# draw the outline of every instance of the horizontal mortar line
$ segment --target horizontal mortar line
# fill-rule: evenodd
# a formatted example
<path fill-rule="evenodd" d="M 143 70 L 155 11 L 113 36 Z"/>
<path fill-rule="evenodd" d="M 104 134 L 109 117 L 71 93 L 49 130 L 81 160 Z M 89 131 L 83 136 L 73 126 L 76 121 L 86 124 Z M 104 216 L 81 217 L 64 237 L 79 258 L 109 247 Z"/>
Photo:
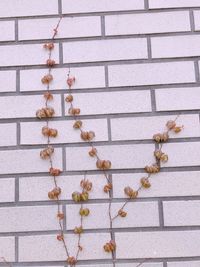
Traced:
<path fill-rule="evenodd" d="M 133 145 L 138 145 L 153 144 L 155 143 L 151 138 L 144 140 L 143 139 L 137 140 L 124 140 L 98 141 L 93 141 L 93 144 L 95 144 L 95 146 L 103 146 L 128 145 L 126 144 Z M 41 143 L 37 144 L 22 144 L 14 146 L 2 146 L 0 147 L 0 151 L 20 150 L 26 150 L 39 149 L 46 148 L 48 144 L 44 144 Z M 61 143 L 55 143 L 51 142 L 51 145 L 55 148 L 61 148 L 66 147 L 64 148 L 73 147 L 86 147 L 91 146 L 86 142 L 77 142 L 69 143 L 65 142 Z M 166 143 L 178 143 L 195 142 L 199 142 L 200 140 L 200 136 L 198 137 L 192 137 L 178 138 L 171 139 Z"/>
<path fill-rule="evenodd" d="M 154 144 L 154 142 L 151 138 L 146 140 L 127 140 L 101 141 L 93 141 L 93 144 L 98 147 L 99 146 L 110 146 L 123 145 L 137 145 Z M 10 151 L 17 150 L 21 151 L 25 150 L 42 149 L 47 147 L 47 144 L 41 144 L 22 144 L 14 146 L 2 146 L 0 147 L 0 151 Z M 63 148 L 63 147 L 67 148 L 71 148 L 75 147 L 76 148 L 87 147 L 91 146 L 89 144 L 85 142 L 80 143 L 82 142 L 66 143 L 67 142 L 61 143 L 53 143 L 52 141 L 51 145 L 55 148 Z M 171 139 L 166 143 L 183 143 L 194 142 L 198 142 L 200 141 L 200 137 L 187 137 L 185 138 L 181 138 Z"/>
<path fill-rule="evenodd" d="M 134 14 L 158 13 L 163 12 L 163 13 L 171 11 L 171 12 L 182 11 L 188 11 L 192 9 L 195 10 L 200 10 L 200 7 L 194 7 L 190 6 L 192 7 L 187 7 L 167 8 L 151 9 L 147 10 L 145 9 L 133 10 L 129 10 L 109 11 L 104 11 L 90 12 L 72 13 L 68 13 L 62 14 L 62 17 L 67 17 L 71 18 L 78 17 L 93 16 L 112 15 Z M 0 17 L 0 21 L 12 21 L 18 19 L 18 20 L 35 19 L 41 19 L 54 18 L 58 18 L 61 16 L 58 14 L 51 14 L 47 15 L 43 14 L 43 15 L 21 16 L 4 17 Z"/>
<path fill-rule="evenodd" d="M 168 196 L 148 197 L 140 197 L 140 196 L 136 199 L 130 200 L 129 203 L 145 203 L 163 201 L 167 202 L 180 201 L 199 201 L 200 199 L 200 195 L 198 196 Z M 37 207 L 54 206 L 57 204 L 53 201 L 49 200 L 43 200 L 35 201 L 37 200 L 24 201 L 20 201 L 20 200 L 16 202 L 10 202 L 0 203 L 0 208 L 7 208 L 28 207 Z M 87 205 L 98 204 L 103 204 L 108 205 L 110 201 L 109 199 L 90 199 L 87 201 Z M 69 200 L 60 200 L 60 204 L 68 206 L 69 205 L 79 205 L 82 203 L 76 203 L 72 200 L 67 199 Z M 116 197 L 112 198 L 112 204 L 124 203 L 125 202 L 127 198 L 114 198 Z"/>
<path fill-rule="evenodd" d="M 196 88 L 200 87 L 200 82 L 195 82 L 197 83 L 188 83 L 168 84 L 162 84 L 150 85 L 120 86 L 122 87 L 117 86 L 92 88 L 84 88 L 70 89 L 70 90 L 66 88 L 52 89 L 50 88 L 51 93 L 57 95 L 55 94 L 70 93 L 76 94 L 85 93 L 96 93 L 103 92 L 105 93 L 112 92 L 141 91 L 146 90 L 148 91 L 153 89 L 154 90 L 160 89 L 160 90 L 164 89 L 177 88 L 184 88 L 191 87 Z M 26 91 L 22 91 L 16 92 L 18 91 L 8 92 L 0 92 L 0 97 L 3 96 L 22 96 L 37 95 L 41 95 L 41 96 L 46 92 L 45 88 L 44 90 L 40 90 L 36 91 L 37 90 Z"/>
<path fill-rule="evenodd" d="M 90 41 L 105 40 L 126 39 L 136 39 L 136 38 L 140 39 L 144 39 L 148 37 L 164 37 L 183 36 L 200 35 L 200 30 L 193 31 L 189 30 L 185 30 L 187 31 L 180 31 L 174 32 L 174 31 L 150 33 L 134 33 L 108 34 L 104 35 L 106 36 L 99 35 L 87 36 L 67 37 L 56 38 L 53 43 L 55 43 L 66 42 L 64 43 L 71 42 Z M 51 37 L 47 38 L 43 38 L 27 39 L 20 39 L 17 41 L 13 40 L 7 41 L 0 41 L 0 46 L 10 45 L 35 44 L 41 44 L 50 40 L 51 40 Z"/>
<path fill-rule="evenodd" d="M 127 233 L 144 232 L 161 232 L 159 231 L 165 232 L 174 231 L 178 232 L 191 231 L 195 231 L 200 230 L 200 225 L 198 226 L 177 226 L 167 227 L 153 226 L 139 227 L 135 227 L 115 228 L 114 226 L 112 230 L 108 227 L 108 228 L 88 229 L 84 229 L 84 234 L 93 233 L 109 233 L 112 231 L 116 234 L 119 233 L 124 233 L 129 232 Z M 56 230 L 47 230 L 29 231 L 29 230 L 25 232 L 0 232 L 0 237 L 10 236 L 14 236 L 23 237 L 29 236 L 52 235 L 57 234 L 59 230 L 59 228 Z M 64 229 L 64 234 L 74 234 L 73 230 L 68 230 Z"/>
<path fill-rule="evenodd" d="M 16 177 L 30 177 L 34 176 L 35 177 L 45 176 L 49 177 L 49 173 L 47 172 L 41 172 L 29 173 L 25 172 L 27 173 L 14 173 L 4 174 L 0 174 L 0 179 L 3 178 L 12 178 L 13 176 Z M 161 172 L 168 172 L 193 171 L 200 171 L 200 165 L 196 166 L 188 166 L 168 167 L 162 167 L 160 171 Z M 131 168 L 128 168 L 124 169 L 113 169 L 108 171 L 108 174 L 119 174 L 124 173 L 122 174 L 129 173 L 146 173 L 144 170 L 144 168 L 134 168 L 136 169 Z M 70 170 L 66 171 L 62 171 L 62 175 L 64 176 L 73 175 L 84 175 L 86 171 L 86 170 L 81 171 L 81 170 Z M 87 170 L 87 174 L 102 174 L 102 171 L 92 169 L 93 170 L 88 169 L 90 170 Z"/>
<path fill-rule="evenodd" d="M 128 113 L 110 114 L 88 115 L 77 116 L 77 119 L 86 120 L 93 120 L 104 119 L 111 118 L 109 119 L 126 118 L 148 117 L 165 116 L 177 116 L 177 114 L 182 115 L 196 115 L 200 112 L 200 108 L 195 110 L 173 111 L 156 111 L 156 113 L 152 112 Z M 36 118 L 8 118 L 6 119 L 0 119 L 0 124 L 10 123 L 14 123 L 33 122 L 40 122 L 44 120 L 39 120 Z M 62 121 L 64 120 L 74 122 L 73 118 L 69 116 L 59 116 L 61 117 L 57 117 L 51 118 L 50 122 L 58 121 Z"/>
<path fill-rule="evenodd" d="M 200 55 L 198 56 L 179 57 L 165 58 L 156 58 L 148 59 L 150 58 L 136 59 L 130 59 L 110 60 L 105 61 L 85 62 L 65 63 L 61 64 L 57 64 L 53 67 L 56 68 L 67 68 L 71 67 L 72 68 L 78 67 L 101 66 L 107 66 L 124 65 L 137 64 L 158 63 L 164 63 L 185 62 L 191 61 L 195 62 L 196 60 L 200 60 Z M 42 69 L 46 69 L 46 67 L 45 62 L 44 64 L 26 65 L 20 65 L 4 66 L 0 66 L 0 71 L 7 70 L 19 70 Z"/>
<path fill-rule="evenodd" d="M 85 115 L 81 115 L 77 116 L 77 119 L 83 120 L 92 119 L 98 119 L 111 118 L 109 119 L 128 117 L 150 117 L 154 116 L 154 117 L 158 116 L 162 116 L 166 115 L 171 116 L 176 116 L 178 113 L 181 117 L 181 115 L 185 115 L 198 114 L 200 111 L 199 109 L 195 109 L 197 110 L 186 110 L 162 111 L 156 111 L 156 113 L 152 112 L 142 112 L 128 113 L 108 114 L 97 114 Z M 0 119 L 0 123 L 14 123 L 19 122 L 17 123 L 24 122 L 35 122 L 42 121 L 44 120 L 39 120 L 36 118 L 26 118 L 23 117 L 19 118 L 8 118 Z M 71 117 L 69 116 L 59 116 L 61 117 L 56 117 L 51 119 L 50 122 L 56 121 L 60 121 L 65 120 L 73 121 Z"/>
<path fill-rule="evenodd" d="M 170 262 L 177 261 L 191 261 L 200 260 L 200 256 L 194 256 L 192 257 L 174 257 L 168 258 L 170 257 L 162 258 L 145 258 L 145 264 L 146 263 L 161 263 L 166 260 Z M 20 264 L 20 266 L 38 266 L 38 264 L 42 266 L 51 266 L 49 265 L 56 266 L 60 266 L 60 263 L 62 266 L 66 264 L 66 261 L 54 261 L 48 262 L 50 261 L 46 261 L 24 262 L 26 261 L 22 262 L 21 261 L 18 263 L 14 263 L 14 266 L 19 266 L 18 264 Z M 78 262 L 80 267 L 81 266 L 85 264 L 90 265 L 92 266 L 94 264 L 112 264 L 112 259 L 97 259 L 93 260 L 79 260 Z M 138 263 L 143 261 L 144 259 L 142 258 L 137 258 L 133 259 L 116 259 L 115 262 L 118 263 Z M 5 263 L 0 263 L 0 266 L 5 266 Z M 101 266 L 103 267 L 105 265 Z"/>

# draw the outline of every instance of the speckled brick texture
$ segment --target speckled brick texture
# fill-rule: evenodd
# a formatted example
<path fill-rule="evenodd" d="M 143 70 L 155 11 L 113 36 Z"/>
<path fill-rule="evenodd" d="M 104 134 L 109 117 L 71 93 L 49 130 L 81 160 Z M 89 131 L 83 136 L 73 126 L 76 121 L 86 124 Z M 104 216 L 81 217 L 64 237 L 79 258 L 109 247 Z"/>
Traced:
<path fill-rule="evenodd" d="M 59 136 L 54 141 L 55 148 L 54 163 L 63 171 L 59 179 L 59 184 L 62 188 L 61 201 L 62 209 L 65 215 L 64 231 L 72 252 L 75 248 L 76 239 L 71 230 L 79 223 L 78 211 L 80 207 L 71 201 L 71 192 L 76 191 L 85 172 L 94 185 L 88 205 L 92 214 L 85 220 L 82 244 L 85 249 L 80 255 L 79 267 L 135 267 L 142 262 L 141 267 L 200 267 L 200 124 L 199 120 L 200 100 L 200 0 L 0 0 L 0 267 L 6 265 L 2 261 L 2 256 L 15 267 L 67 267 L 66 258 L 62 245 L 55 238 L 58 228 L 55 203 L 48 200 L 47 192 L 52 189 L 52 180 L 48 175 L 48 163 L 40 160 L 39 152 L 46 142 L 41 133 L 42 122 L 35 119 L 35 112 L 44 102 L 42 97 L 45 87 L 39 80 L 46 72 L 45 62 L 47 55 L 41 45 L 51 38 L 53 29 L 61 15 L 63 16 L 52 57 L 58 62 L 52 73 L 55 78 L 50 87 L 54 95 L 53 106 L 57 112 L 51 126 L 59 130 Z M 66 92 L 66 75 L 69 64 L 76 81 L 74 88 L 74 105 L 81 107 L 81 117 L 87 129 L 96 131 L 95 145 L 102 156 L 112 161 L 112 168 L 109 172 L 113 182 L 113 201 L 112 212 L 116 211 L 124 200 L 123 188 L 128 185 L 136 188 L 144 172 L 143 167 L 152 162 L 152 152 L 156 146 L 151 139 L 153 134 L 162 130 L 167 120 L 173 119 L 180 113 L 179 122 L 185 129 L 178 135 L 173 134 L 171 140 L 165 147 L 165 151 L 169 156 L 169 160 L 162 168 L 161 172 L 153 177 L 151 190 L 143 190 L 137 200 L 127 205 L 128 217 L 116 220 L 113 225 L 112 236 L 118 243 L 113 266 L 110 254 L 103 252 L 102 245 L 110 239 L 107 211 L 109 202 L 108 195 L 103 193 L 104 180 L 101 173 L 95 169 L 95 161 L 87 156 L 88 147 L 72 127 L 73 120 L 66 113 L 68 107 L 64 103 Z"/>

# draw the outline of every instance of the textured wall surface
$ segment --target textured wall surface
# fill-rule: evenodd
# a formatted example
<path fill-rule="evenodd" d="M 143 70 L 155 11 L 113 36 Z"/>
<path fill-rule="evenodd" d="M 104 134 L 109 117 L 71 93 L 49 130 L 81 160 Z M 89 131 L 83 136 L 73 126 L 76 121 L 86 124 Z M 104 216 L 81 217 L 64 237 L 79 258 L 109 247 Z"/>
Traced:
<path fill-rule="evenodd" d="M 42 96 L 45 89 L 40 80 L 46 72 L 45 62 L 47 55 L 41 45 L 52 36 L 52 30 L 62 13 L 63 17 L 57 37 L 53 57 L 58 64 L 53 70 L 54 80 L 51 86 L 54 97 L 53 105 L 56 111 L 56 116 L 51 123 L 60 133 L 55 142 L 56 147 L 54 161 L 63 171 L 59 179 L 59 184 L 63 190 L 61 198 L 63 211 L 66 215 L 65 230 L 70 247 L 74 249 L 75 238 L 71 231 L 79 222 L 78 212 L 79 207 L 71 202 L 71 193 L 77 189 L 86 169 L 94 187 L 88 206 L 92 214 L 85 222 L 82 243 L 87 245 L 80 258 L 80 265 L 86 267 L 112 267 L 110 254 L 103 252 L 102 245 L 109 239 L 108 198 L 101 190 L 105 182 L 100 172 L 96 171 L 94 161 L 87 156 L 88 146 L 72 128 L 73 121 L 66 113 L 67 107 L 64 101 L 66 93 L 66 76 L 69 65 L 76 80 L 74 89 L 75 105 L 81 107 L 81 116 L 87 129 L 92 129 L 96 132 L 95 143 L 102 156 L 111 160 L 114 168 L 110 171 L 113 183 L 113 211 L 117 209 L 124 200 L 123 188 L 128 184 L 135 187 L 144 171 L 142 167 L 152 162 L 152 152 L 155 146 L 151 139 L 153 134 L 164 129 L 166 121 L 181 113 L 178 124 L 184 124 L 185 128 L 179 135 L 174 135 L 163 150 L 169 154 L 169 160 L 160 173 L 153 177 L 151 190 L 143 190 L 138 199 L 127 206 L 128 217 L 124 219 L 120 218 L 113 224 L 113 235 L 118 245 L 115 255 L 117 267 L 135 267 L 139 262 L 148 259 L 141 267 L 200 267 L 200 125 L 199 121 L 200 99 L 200 76 L 199 72 L 200 46 L 200 0 L 0 0 L 0 257 L 4 257 L 15 266 L 36 266 L 66 267 L 66 257 L 61 245 L 55 238 L 58 228 L 56 217 L 56 207 L 48 198 L 47 193 L 52 187 L 52 179 L 47 175 L 48 164 L 40 159 L 39 152 L 46 142 L 41 133 L 42 123 L 35 118 L 35 111 L 43 105 L 44 101 Z"/>

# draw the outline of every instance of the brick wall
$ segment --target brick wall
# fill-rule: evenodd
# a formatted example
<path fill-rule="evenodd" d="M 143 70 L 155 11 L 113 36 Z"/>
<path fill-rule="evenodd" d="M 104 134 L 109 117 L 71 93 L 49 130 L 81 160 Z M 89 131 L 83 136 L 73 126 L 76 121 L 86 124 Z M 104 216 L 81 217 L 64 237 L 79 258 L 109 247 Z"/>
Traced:
<path fill-rule="evenodd" d="M 48 200 L 47 193 L 52 188 L 52 181 L 47 174 L 48 164 L 39 158 L 39 151 L 46 141 L 41 135 L 42 123 L 35 118 L 35 111 L 43 105 L 42 95 L 45 89 L 39 80 L 46 72 L 45 62 L 46 54 L 41 45 L 50 38 L 60 15 L 64 16 L 60 26 L 53 57 L 58 64 L 53 71 L 55 79 L 51 87 L 54 97 L 53 105 L 56 111 L 56 116 L 51 125 L 59 130 L 59 137 L 55 139 L 56 152 L 53 160 L 63 172 L 59 179 L 59 183 L 63 190 L 61 197 L 63 212 L 68 216 L 64 224 L 68 242 L 73 249 L 76 241 L 71 231 L 79 221 L 77 214 L 79 207 L 71 202 L 71 192 L 76 191 L 85 170 L 89 170 L 88 177 L 95 186 L 88 205 L 92 214 L 84 224 L 85 232 L 82 243 L 88 245 L 80 255 L 80 265 L 86 267 L 112 267 L 110 254 L 103 253 L 102 246 L 109 238 L 109 223 L 106 211 L 108 207 L 108 199 L 101 189 L 104 183 L 101 173 L 96 171 L 94 161 L 86 156 L 89 147 L 81 141 L 79 134 L 72 129 L 72 119 L 66 116 L 66 107 L 64 103 L 67 67 L 71 66 L 71 72 L 78 78 L 74 88 L 75 104 L 81 108 L 81 116 L 87 128 L 93 129 L 96 133 L 95 144 L 103 157 L 111 159 L 113 166 L 111 173 L 114 186 L 113 193 L 114 202 L 112 210 L 116 211 L 124 199 L 123 188 L 128 184 L 134 187 L 138 184 L 145 165 L 151 162 L 154 144 L 151 140 L 153 133 L 161 130 L 168 119 L 173 119 L 180 113 L 179 123 L 185 125 L 185 129 L 178 136 L 174 135 L 165 148 L 170 160 L 152 180 L 152 188 L 148 191 L 143 191 L 138 199 L 127 206 L 128 218 L 116 220 L 113 226 L 113 233 L 118 245 L 116 253 L 116 267 L 134 267 L 145 258 L 149 259 L 141 266 L 148 267 L 200 267 L 200 126 L 199 121 L 200 99 L 200 79 L 199 70 L 200 48 L 200 0 L 0 0 L 0 195 L 0 257 L 5 257 L 7 261 L 15 262 L 15 266 L 35 266 L 62 267 L 66 266 L 64 250 L 55 238 L 58 228 L 55 216 L 57 207 Z"/>

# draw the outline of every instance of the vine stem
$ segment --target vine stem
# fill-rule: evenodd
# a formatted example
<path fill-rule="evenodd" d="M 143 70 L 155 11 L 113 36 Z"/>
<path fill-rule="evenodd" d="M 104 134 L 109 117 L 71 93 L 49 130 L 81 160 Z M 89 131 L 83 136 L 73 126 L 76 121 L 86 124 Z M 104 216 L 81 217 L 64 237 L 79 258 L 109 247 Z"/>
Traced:
<path fill-rule="evenodd" d="M 61 240 L 66 253 L 67 258 L 71 257 L 70 256 L 70 253 L 67 245 L 66 238 L 64 234 L 64 230 L 63 219 L 62 221 L 59 217 L 58 219 L 59 229 L 59 233 L 62 238 Z M 57 206 L 57 214 L 58 214 L 62 213 L 62 209 L 61 207 L 60 200 L 59 196 L 57 196 L 55 201 Z M 54 33 L 51 39 L 53 42 L 55 38 L 58 31 L 59 26 L 62 19 L 62 17 L 61 16 L 55 28 L 54 29 Z M 79 233 L 78 240 L 78 248 L 76 254 L 76 260 L 78 260 L 78 256 L 80 251 L 80 243 L 81 237 Z M 55 187 L 58 187 L 58 184 L 57 179 L 55 175 L 53 175 L 53 182 Z M 49 158 L 49 163 L 51 168 L 53 168 L 53 160 L 51 156 Z M 49 134 L 47 137 L 47 145 L 48 147 L 51 143 L 51 140 Z M 52 51 L 50 48 L 48 55 L 48 59 L 51 60 L 52 58 Z M 45 106 L 47 108 L 49 103 L 49 99 L 47 98 L 46 97 Z M 47 83 L 46 90 L 48 92 L 50 92 L 50 87 L 49 83 Z M 48 70 L 48 74 L 51 74 L 52 70 L 52 66 L 49 66 Z M 46 127 L 49 127 L 49 120 L 50 119 L 46 118 Z M 82 227 L 83 220 L 82 216 L 81 219 L 81 225 Z M 76 264 L 74 265 L 69 265 L 72 267 L 76 265 Z"/>

